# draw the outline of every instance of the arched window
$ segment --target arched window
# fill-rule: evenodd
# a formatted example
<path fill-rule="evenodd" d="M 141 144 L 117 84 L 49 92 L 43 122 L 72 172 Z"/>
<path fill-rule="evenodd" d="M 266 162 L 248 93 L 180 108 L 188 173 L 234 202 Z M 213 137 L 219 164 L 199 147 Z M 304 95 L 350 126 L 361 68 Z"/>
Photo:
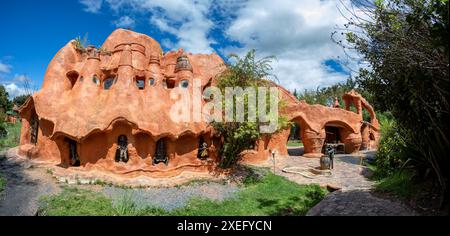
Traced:
<path fill-rule="evenodd" d="M 71 84 L 71 88 L 73 88 L 79 76 L 79 73 L 76 71 L 73 70 L 68 72 L 67 73 L 66 75 L 69 80 Z"/>
<path fill-rule="evenodd" d="M 115 78 L 111 77 L 109 79 L 108 77 L 105 81 L 104 79 L 103 85 L 103 89 L 105 90 L 109 90 L 111 87 L 115 82 Z"/>
<path fill-rule="evenodd" d="M 187 88 L 189 85 L 189 81 L 187 80 L 184 80 L 180 81 L 180 87 L 183 88 Z"/>

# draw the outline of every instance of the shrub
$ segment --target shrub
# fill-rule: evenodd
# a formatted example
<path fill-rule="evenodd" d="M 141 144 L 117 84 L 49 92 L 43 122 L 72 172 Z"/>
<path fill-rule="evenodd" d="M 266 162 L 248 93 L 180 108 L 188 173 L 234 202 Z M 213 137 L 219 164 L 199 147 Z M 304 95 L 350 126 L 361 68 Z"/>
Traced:
<path fill-rule="evenodd" d="M 392 118 L 391 120 L 380 120 L 382 137 L 379 144 L 375 162 L 376 168 L 375 176 L 378 178 L 382 178 L 393 175 L 397 171 L 405 166 L 408 162 L 407 158 L 404 151 L 407 147 L 405 139 L 402 133 L 403 133 Z"/>

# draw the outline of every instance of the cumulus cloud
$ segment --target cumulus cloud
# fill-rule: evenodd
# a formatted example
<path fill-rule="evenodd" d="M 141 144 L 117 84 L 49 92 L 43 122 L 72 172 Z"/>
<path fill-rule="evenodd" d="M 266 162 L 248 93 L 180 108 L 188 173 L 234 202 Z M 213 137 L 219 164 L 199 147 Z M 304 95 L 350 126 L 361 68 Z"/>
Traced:
<path fill-rule="evenodd" d="M 117 20 L 113 22 L 116 27 L 121 28 L 133 28 L 135 25 L 135 20 L 128 16 L 122 16 Z"/>
<path fill-rule="evenodd" d="M 9 95 L 9 96 L 11 99 L 18 96 L 22 95 L 27 94 L 27 90 L 25 88 L 17 86 L 15 83 L 5 84 L 4 86 Z"/>
<path fill-rule="evenodd" d="M 212 19 L 207 18 L 211 8 L 211 2 L 207 0 L 188 0 L 184 1 L 168 0 L 106 0 L 110 8 L 117 14 L 123 14 L 124 12 L 130 14 L 142 14 L 150 16 L 148 22 L 162 32 L 170 34 L 177 38 L 176 42 L 171 42 L 172 46 L 184 48 L 188 51 L 195 53 L 210 53 L 214 51 L 211 46 L 215 41 L 208 36 L 209 32 L 214 24 Z"/>
<path fill-rule="evenodd" d="M 0 73 L 10 73 L 11 66 L 0 61 Z"/>
<path fill-rule="evenodd" d="M 259 0 L 257 1 L 248 1 L 246 5 L 237 12 L 237 16 L 225 31 L 225 35 L 231 40 L 239 42 L 242 46 L 243 51 L 253 48 L 262 56 L 273 55 L 279 59 L 273 64 L 274 72 L 277 76 L 281 84 L 289 89 L 313 89 L 319 86 L 327 86 L 347 79 L 349 75 L 332 70 L 323 63 L 328 60 L 344 56 L 341 48 L 331 41 L 330 36 L 335 29 L 336 25 L 342 25 L 346 22 L 337 9 L 336 1 L 327 0 L 323 1 L 317 0 L 283 0 L 274 2 L 269 0 Z M 224 52 L 231 52 L 237 48 L 225 48 Z"/>
<path fill-rule="evenodd" d="M 79 2 L 85 6 L 84 11 L 92 13 L 98 13 L 100 10 L 102 6 L 103 0 L 80 0 Z"/>

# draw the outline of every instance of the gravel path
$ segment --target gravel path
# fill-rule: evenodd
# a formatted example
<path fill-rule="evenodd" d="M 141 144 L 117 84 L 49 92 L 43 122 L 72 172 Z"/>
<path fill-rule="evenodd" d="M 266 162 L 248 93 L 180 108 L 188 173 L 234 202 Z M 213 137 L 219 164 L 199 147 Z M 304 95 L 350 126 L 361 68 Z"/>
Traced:
<path fill-rule="evenodd" d="M 225 184 L 210 182 L 204 182 L 200 183 L 193 183 L 179 187 L 159 188 L 133 189 L 122 189 L 114 187 L 104 187 L 103 193 L 114 200 L 114 204 L 117 204 L 125 196 L 129 196 L 138 208 L 144 208 L 147 206 L 162 208 L 169 211 L 178 208 L 182 207 L 191 199 L 195 197 L 204 198 L 221 201 L 234 196 L 239 189 L 236 185 L 230 184 L 223 185 Z"/>
<path fill-rule="evenodd" d="M 59 187 L 55 182 L 50 175 L 45 173 L 42 169 L 34 168 L 29 162 L 15 159 L 16 158 L 6 158 L 7 156 L 11 156 L 11 151 L 0 154 L 0 174 L 7 179 L 7 184 L 5 190 L 0 195 L 0 216 L 30 216 L 35 215 L 38 209 L 38 201 L 41 196 L 56 193 L 61 189 Z"/>

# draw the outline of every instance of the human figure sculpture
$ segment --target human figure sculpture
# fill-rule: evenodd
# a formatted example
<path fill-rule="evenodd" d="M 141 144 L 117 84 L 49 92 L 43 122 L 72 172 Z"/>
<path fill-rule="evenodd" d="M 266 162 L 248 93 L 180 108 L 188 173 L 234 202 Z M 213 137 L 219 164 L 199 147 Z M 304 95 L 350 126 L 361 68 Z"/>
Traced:
<path fill-rule="evenodd" d="M 334 167 L 334 160 L 335 150 L 331 145 L 327 145 L 326 150 L 326 154 L 327 152 L 328 157 L 330 160 L 330 169 L 333 169 Z"/>
<path fill-rule="evenodd" d="M 120 135 L 118 138 L 118 145 L 115 156 L 115 161 L 118 162 L 122 161 L 126 163 L 128 162 L 129 158 L 128 154 L 127 141 L 127 137 L 124 135 Z"/>
<path fill-rule="evenodd" d="M 155 165 L 161 162 L 166 163 L 164 164 L 168 165 L 168 158 L 166 154 L 166 149 L 164 140 L 161 140 L 161 139 L 157 141 L 156 147 L 156 151 L 152 161 L 152 164 Z"/>
<path fill-rule="evenodd" d="M 208 151 L 208 147 L 206 142 L 202 142 L 200 145 L 197 156 L 198 158 L 204 160 L 202 159 L 207 159 L 209 156 Z"/>

